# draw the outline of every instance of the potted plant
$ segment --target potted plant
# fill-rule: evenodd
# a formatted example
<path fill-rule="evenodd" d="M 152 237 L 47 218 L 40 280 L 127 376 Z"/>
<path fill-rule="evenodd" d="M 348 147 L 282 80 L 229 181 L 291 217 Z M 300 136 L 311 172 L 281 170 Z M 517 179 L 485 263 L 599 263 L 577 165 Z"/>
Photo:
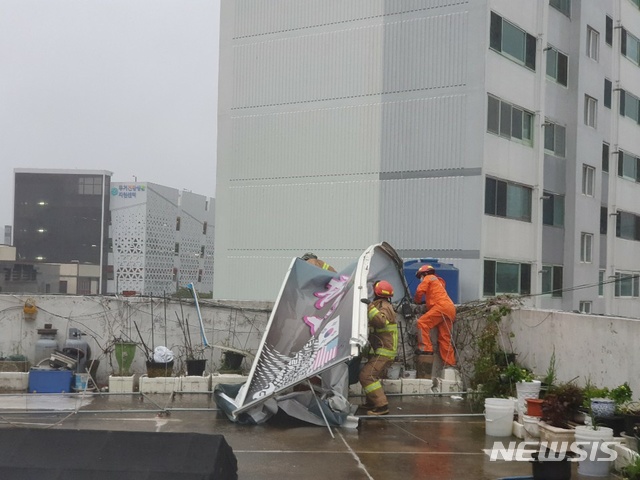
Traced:
<path fill-rule="evenodd" d="M 627 465 L 620 470 L 623 475 L 625 480 L 640 480 L 640 455 L 635 455 L 633 462 Z"/>
<path fill-rule="evenodd" d="M 174 363 L 173 358 L 173 354 L 170 349 L 164 346 L 153 347 L 149 348 L 144 341 L 137 324 L 134 321 L 134 325 L 140 339 L 140 345 L 138 345 L 143 351 L 145 353 L 147 374 L 149 378 L 160 377 L 172 377 Z"/>
<path fill-rule="evenodd" d="M 558 441 L 565 441 L 572 442 L 574 435 L 574 431 L 570 424 L 573 420 L 574 414 L 583 403 L 583 393 L 581 388 L 572 382 L 567 382 L 554 387 L 552 391 L 546 395 L 542 404 L 542 422 L 540 422 L 540 434 L 541 440 L 549 442 Z"/>
<path fill-rule="evenodd" d="M 613 462 L 607 458 L 602 450 L 601 445 L 604 442 L 609 442 L 613 440 L 614 432 L 612 428 L 597 424 L 597 418 L 592 410 L 590 425 L 579 425 L 575 427 L 575 438 L 576 442 L 581 442 L 582 447 L 587 451 L 587 458 L 581 460 L 578 466 L 578 474 L 588 476 L 606 477 Z"/>
<path fill-rule="evenodd" d="M 612 428 L 615 436 L 619 436 L 625 428 L 625 419 L 620 409 L 626 403 L 630 402 L 632 398 L 632 390 L 627 382 L 610 390 L 605 388 L 601 393 L 604 396 L 591 398 L 590 408 L 599 425 Z"/>
<path fill-rule="evenodd" d="M 518 413 L 524 413 L 526 408 L 526 399 L 533 398 L 538 398 L 541 386 L 541 381 L 534 379 L 533 372 L 526 368 L 519 366 L 514 363 L 510 363 L 505 370 L 504 375 L 507 378 L 511 385 L 515 385 L 516 395 L 517 399 Z"/>
<path fill-rule="evenodd" d="M 181 349 L 185 358 L 186 372 L 188 376 L 202 376 L 206 368 L 206 358 L 204 357 L 205 347 L 202 345 L 194 345 L 191 337 L 188 316 L 181 319 L 176 313 L 178 324 L 182 332 L 184 342 Z"/>
<path fill-rule="evenodd" d="M 628 401 L 619 406 L 619 411 L 624 419 L 624 432 L 629 436 L 634 436 L 634 427 L 640 423 L 640 401 Z"/>

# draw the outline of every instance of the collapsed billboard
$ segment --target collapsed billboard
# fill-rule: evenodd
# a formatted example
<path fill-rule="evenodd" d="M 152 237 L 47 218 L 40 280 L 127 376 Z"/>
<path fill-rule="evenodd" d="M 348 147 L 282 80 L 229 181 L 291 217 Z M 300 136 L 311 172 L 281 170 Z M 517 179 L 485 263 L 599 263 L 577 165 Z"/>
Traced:
<path fill-rule="evenodd" d="M 390 245 L 382 243 L 370 246 L 355 263 L 338 272 L 321 269 L 298 258 L 293 259 L 283 282 L 247 380 L 233 399 L 227 394 L 222 395 L 233 418 L 271 399 L 291 401 L 296 395 L 291 393 L 292 387 L 313 377 L 332 378 L 321 386 L 332 390 L 332 396 L 344 397 L 343 402 L 332 401 L 332 406 L 341 405 L 344 414 L 354 413 L 347 407 L 348 383 L 347 375 L 335 375 L 335 371 L 346 372 L 347 362 L 358 357 L 368 338 L 367 307 L 359 300 L 372 297 L 373 284 L 382 278 L 394 286 L 393 305 L 409 299 L 407 286 L 402 270 L 402 261 Z M 281 407 L 290 414 L 300 409 L 286 408 L 282 402 Z M 306 404 L 309 400 L 307 395 L 300 395 Z M 324 374 L 333 370 L 334 376 Z"/>

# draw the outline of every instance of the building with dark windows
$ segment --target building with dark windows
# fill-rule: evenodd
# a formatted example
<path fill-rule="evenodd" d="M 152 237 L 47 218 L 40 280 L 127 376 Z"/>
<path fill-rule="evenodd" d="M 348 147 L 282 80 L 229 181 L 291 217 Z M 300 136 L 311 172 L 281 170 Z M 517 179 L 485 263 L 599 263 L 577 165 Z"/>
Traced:
<path fill-rule="evenodd" d="M 110 172 L 93 170 L 15 169 L 13 240 L 13 245 L 16 249 L 16 261 L 38 264 L 76 265 L 78 272 L 86 270 L 88 277 L 78 276 L 77 272 L 72 275 L 78 286 L 73 293 L 106 293 L 106 271 L 108 243 Z M 68 281 L 60 280 L 59 285 L 47 289 L 53 293 L 68 293 Z"/>
<path fill-rule="evenodd" d="M 524 295 L 535 307 L 635 317 L 640 303 L 640 0 L 514 0 L 464 1 L 299 2 L 293 10 L 285 0 L 271 0 L 267 10 L 260 1 L 240 0 L 221 4 L 220 67 L 216 206 L 217 214 L 214 298 L 274 300 L 292 258 L 310 250 L 340 270 L 367 246 L 385 240 L 405 259 L 435 257 L 460 269 L 461 302 L 503 294 Z M 260 275 L 247 275 L 260 259 Z"/>

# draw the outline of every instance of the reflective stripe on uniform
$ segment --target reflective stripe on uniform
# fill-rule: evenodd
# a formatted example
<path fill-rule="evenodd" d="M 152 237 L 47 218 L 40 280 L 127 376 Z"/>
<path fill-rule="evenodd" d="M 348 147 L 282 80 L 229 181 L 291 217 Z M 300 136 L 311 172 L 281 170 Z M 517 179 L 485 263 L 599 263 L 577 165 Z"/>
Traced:
<path fill-rule="evenodd" d="M 378 380 L 367 386 L 363 388 L 363 389 L 366 395 L 374 391 L 382 388 L 381 382 Z"/>
<path fill-rule="evenodd" d="M 381 312 L 374 306 L 373 306 L 369 309 L 368 314 L 368 320 L 370 320 L 376 316 L 376 315 Z"/>
<path fill-rule="evenodd" d="M 398 328 L 397 324 L 387 322 L 386 326 L 381 328 L 375 329 L 375 333 L 392 333 L 393 349 L 378 348 L 374 351 L 378 355 L 393 359 L 397 356 L 398 340 Z"/>
<path fill-rule="evenodd" d="M 329 269 L 329 265 L 325 262 L 322 267 L 322 269 L 327 270 Z"/>

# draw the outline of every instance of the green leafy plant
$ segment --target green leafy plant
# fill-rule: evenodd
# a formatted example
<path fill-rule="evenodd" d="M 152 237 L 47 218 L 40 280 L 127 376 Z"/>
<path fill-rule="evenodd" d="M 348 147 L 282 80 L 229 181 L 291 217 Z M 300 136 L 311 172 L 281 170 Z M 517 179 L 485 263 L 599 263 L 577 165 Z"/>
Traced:
<path fill-rule="evenodd" d="M 541 391 L 540 396 L 543 399 L 546 393 L 554 388 L 557 377 L 556 370 L 556 361 L 555 348 L 554 348 L 545 374 L 541 381 L 542 383 Z"/>
<path fill-rule="evenodd" d="M 619 413 L 629 415 L 640 415 L 640 401 L 627 401 L 622 404 L 618 407 Z"/>
<path fill-rule="evenodd" d="M 619 386 L 614 388 L 609 392 L 608 397 L 616 402 L 616 409 L 623 404 L 632 400 L 633 393 L 630 387 L 626 381 L 625 383 Z"/>
<path fill-rule="evenodd" d="M 604 388 L 600 388 L 591 383 L 590 379 L 588 379 L 586 385 L 583 389 L 583 407 L 590 410 L 591 406 L 591 399 L 596 398 L 609 398 L 609 389 L 605 387 Z"/>
<path fill-rule="evenodd" d="M 519 366 L 514 363 L 510 363 L 506 368 L 503 373 L 503 378 L 513 383 L 524 382 L 530 382 L 534 380 L 533 372 L 526 368 Z"/>
<path fill-rule="evenodd" d="M 634 457 L 635 458 L 633 462 L 626 466 L 621 469 L 621 473 L 623 474 L 625 479 L 630 480 L 640 480 L 640 455 Z"/>
<path fill-rule="evenodd" d="M 575 413 L 583 405 L 583 389 L 571 381 L 559 385 L 555 387 L 546 395 L 542 404 L 543 420 L 553 426 L 561 428 L 567 428 Z"/>

